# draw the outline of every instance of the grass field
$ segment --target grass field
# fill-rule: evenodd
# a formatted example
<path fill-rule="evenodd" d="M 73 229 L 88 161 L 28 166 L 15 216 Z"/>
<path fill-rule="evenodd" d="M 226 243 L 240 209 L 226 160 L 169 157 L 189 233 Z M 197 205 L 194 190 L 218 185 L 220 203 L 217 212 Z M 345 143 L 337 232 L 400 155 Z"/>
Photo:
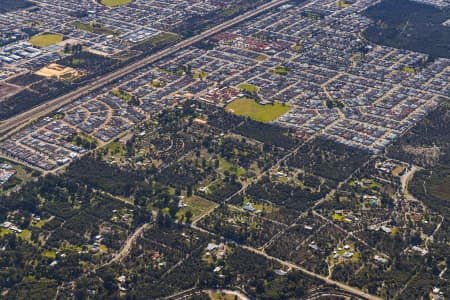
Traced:
<path fill-rule="evenodd" d="M 445 169 L 440 172 L 436 172 L 437 174 L 433 173 L 433 174 L 430 181 L 428 185 L 429 191 L 430 189 L 430 194 L 438 198 L 443 200 L 447 200 L 450 199 L 450 167 L 449 169 Z"/>
<path fill-rule="evenodd" d="M 5 235 L 12 234 L 12 233 L 13 232 L 8 229 L 4 228 L 0 228 L 0 238 L 4 237 Z"/>
<path fill-rule="evenodd" d="M 342 221 L 344 217 L 343 215 L 335 213 L 336 214 L 333 214 L 332 218 L 334 219 L 332 220 L 338 221 Z"/>
<path fill-rule="evenodd" d="M 86 31 L 88 32 L 92 32 L 100 34 L 109 35 L 114 35 L 117 33 L 112 30 L 105 28 L 104 27 L 102 24 L 88 24 L 77 21 L 74 22 L 70 24 L 74 26 L 74 27 L 80 30 Z"/>
<path fill-rule="evenodd" d="M 107 149 L 109 153 L 114 154 L 120 154 L 120 155 L 124 154 L 125 150 L 122 143 L 116 142 L 112 142 L 107 145 L 106 148 Z"/>
<path fill-rule="evenodd" d="M 226 110 L 233 113 L 237 115 L 248 117 L 256 121 L 267 123 L 269 123 L 290 110 L 290 106 L 277 103 L 265 105 L 258 104 L 255 100 L 246 98 L 240 98 L 227 105 Z"/>
<path fill-rule="evenodd" d="M 339 0 L 341 1 L 337 1 L 337 6 L 341 7 L 342 8 L 346 8 L 350 6 L 350 4 L 349 4 L 344 1 Z"/>
<path fill-rule="evenodd" d="M 247 83 L 243 83 L 239 85 L 238 88 L 242 90 L 246 91 L 250 93 L 254 93 L 258 92 L 259 88 L 257 86 L 250 84 Z"/>
<path fill-rule="evenodd" d="M 217 204 L 207 200 L 193 196 L 188 198 L 183 201 L 183 203 L 187 205 L 187 206 L 179 210 L 177 214 L 177 218 L 180 220 L 184 220 L 184 216 L 187 211 L 191 211 L 193 216 L 192 215 L 192 220 L 196 219 L 210 209 L 216 206 L 217 206 Z"/>
<path fill-rule="evenodd" d="M 22 230 L 22 232 L 18 234 L 17 233 L 17 237 L 19 237 L 23 239 L 23 240 L 30 241 L 31 239 L 31 234 L 32 234 L 30 230 L 24 229 L 26 230 Z"/>
<path fill-rule="evenodd" d="M 45 251 L 41 254 L 42 256 L 47 258 L 54 259 L 56 258 L 56 252 L 54 251 L 47 250 Z"/>
<path fill-rule="evenodd" d="M 180 36 L 174 33 L 168 32 L 162 32 L 142 42 L 138 45 L 151 46 L 153 47 L 166 44 L 176 41 L 180 38 Z"/>
<path fill-rule="evenodd" d="M 111 93 L 116 96 L 120 98 L 126 102 L 130 101 L 132 96 L 129 94 L 125 92 L 121 91 L 117 89 L 115 91 L 114 89 Z"/>
<path fill-rule="evenodd" d="M 277 66 L 273 71 L 273 73 L 280 75 L 285 75 L 289 74 L 290 70 L 285 67 L 281 66 Z"/>
<path fill-rule="evenodd" d="M 207 77 L 208 75 L 208 73 L 203 71 L 199 71 L 198 73 L 194 73 L 192 74 L 193 78 L 199 79 L 203 79 Z"/>
<path fill-rule="evenodd" d="M 243 168 L 237 167 L 239 166 L 234 165 L 225 159 L 221 157 L 219 159 L 220 163 L 220 167 L 221 169 L 230 171 L 230 172 L 235 174 L 239 177 L 240 177 L 246 174 L 246 172 Z"/>
<path fill-rule="evenodd" d="M 33 227 L 41 229 L 40 228 L 44 225 L 50 220 L 48 219 L 43 219 L 45 220 L 41 220 L 34 225 Z"/>
<path fill-rule="evenodd" d="M 235 295 L 223 293 L 216 292 L 210 291 L 209 294 L 210 299 L 213 300 L 229 300 L 242 299 L 239 297 L 235 297 Z"/>
<path fill-rule="evenodd" d="M 158 88 L 161 88 L 165 86 L 166 85 L 165 82 L 164 82 L 159 79 L 155 79 L 151 82 L 151 86 Z"/>
<path fill-rule="evenodd" d="M 38 35 L 31 38 L 29 41 L 33 46 L 38 47 L 45 47 L 62 41 L 63 39 L 63 35 L 59 34 L 54 34 L 48 33 L 46 34 Z"/>
<path fill-rule="evenodd" d="M 301 45 L 295 45 L 291 47 L 293 48 L 292 49 L 297 52 L 301 51 L 303 48 Z"/>
<path fill-rule="evenodd" d="M 412 67 L 406 65 L 403 67 L 403 71 L 407 73 L 413 74 L 415 73 L 415 69 Z"/>
<path fill-rule="evenodd" d="M 132 0 L 101 0 L 101 4 L 111 7 L 122 6 L 126 5 L 132 2 Z"/>

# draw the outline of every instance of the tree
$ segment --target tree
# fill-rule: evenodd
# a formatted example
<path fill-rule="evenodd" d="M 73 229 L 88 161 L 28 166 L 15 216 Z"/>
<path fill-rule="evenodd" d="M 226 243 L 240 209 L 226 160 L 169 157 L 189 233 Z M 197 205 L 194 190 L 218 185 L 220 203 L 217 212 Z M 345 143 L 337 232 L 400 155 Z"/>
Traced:
<path fill-rule="evenodd" d="M 103 284 L 106 290 L 109 294 L 113 294 L 117 289 L 117 285 L 115 282 L 114 273 L 113 275 L 112 271 L 107 270 L 103 275 L 102 273 Z"/>
<path fill-rule="evenodd" d="M 162 227 L 164 227 L 164 223 L 165 223 L 164 217 L 161 208 L 158 212 L 157 217 L 157 221 L 156 219 L 157 226 L 161 228 Z"/>
<path fill-rule="evenodd" d="M 340 203 L 340 197 L 339 193 L 336 192 L 335 195 L 335 199 L 336 203 Z"/>
<path fill-rule="evenodd" d="M 178 211 L 178 204 L 174 201 L 172 201 L 169 205 L 169 213 L 172 218 L 175 219 L 176 215 L 176 214 Z"/>
<path fill-rule="evenodd" d="M 191 211 L 189 209 L 188 212 L 187 210 L 185 214 L 186 222 L 187 223 L 189 223 L 187 224 L 191 223 L 191 219 L 193 215 Z"/>
<path fill-rule="evenodd" d="M 231 183 L 236 183 L 237 177 L 237 176 L 234 172 L 232 175 L 231 173 L 230 179 Z"/>
<path fill-rule="evenodd" d="M 66 43 L 64 49 L 64 53 L 69 53 L 70 51 L 70 47 L 69 43 Z"/>

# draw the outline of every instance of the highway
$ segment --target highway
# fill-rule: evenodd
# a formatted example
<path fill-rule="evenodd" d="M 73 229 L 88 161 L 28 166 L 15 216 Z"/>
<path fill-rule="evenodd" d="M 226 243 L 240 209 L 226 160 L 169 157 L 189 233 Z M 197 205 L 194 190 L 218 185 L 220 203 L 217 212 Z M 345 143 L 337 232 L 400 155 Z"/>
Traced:
<path fill-rule="evenodd" d="M 44 103 L 18 115 L 0 123 L 0 141 L 3 140 L 22 129 L 43 116 L 47 115 L 63 106 L 68 104 L 82 96 L 87 94 L 110 83 L 116 79 L 124 76 L 148 64 L 153 63 L 163 58 L 173 54 L 182 49 L 190 46 L 202 40 L 210 37 L 224 30 L 266 11 L 286 3 L 291 0 L 274 0 L 261 6 L 205 31 L 200 34 L 182 41 L 166 49 L 162 50 L 139 61 L 112 72 L 95 81 L 88 84 L 64 95 Z"/>

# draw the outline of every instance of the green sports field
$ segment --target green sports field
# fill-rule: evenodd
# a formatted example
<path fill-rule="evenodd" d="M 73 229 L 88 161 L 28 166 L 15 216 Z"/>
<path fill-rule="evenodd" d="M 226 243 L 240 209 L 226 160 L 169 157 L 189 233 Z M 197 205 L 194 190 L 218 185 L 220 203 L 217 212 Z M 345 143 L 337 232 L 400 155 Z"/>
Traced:
<path fill-rule="evenodd" d="M 240 98 L 227 105 L 226 110 L 233 113 L 237 115 L 244 116 L 248 117 L 256 121 L 267 123 L 269 123 L 290 110 L 290 106 L 279 103 L 270 104 L 264 105 L 258 104 L 255 100 L 246 98 Z"/>
<path fill-rule="evenodd" d="M 50 45 L 55 44 L 62 41 L 63 39 L 63 35 L 59 34 L 55 34 L 48 33 L 40 35 L 39 35 L 32 37 L 29 41 L 33 46 L 38 47 L 46 47 Z"/>
<path fill-rule="evenodd" d="M 126 5 L 132 2 L 132 0 L 101 0 L 101 4 L 111 7 L 122 6 Z"/>

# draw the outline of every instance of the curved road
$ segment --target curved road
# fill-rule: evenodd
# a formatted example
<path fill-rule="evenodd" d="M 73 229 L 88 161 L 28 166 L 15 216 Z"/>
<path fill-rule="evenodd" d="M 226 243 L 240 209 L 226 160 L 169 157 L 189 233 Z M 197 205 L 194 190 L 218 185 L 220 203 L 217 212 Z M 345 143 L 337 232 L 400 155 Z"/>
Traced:
<path fill-rule="evenodd" d="M 330 285 L 334 285 L 341 289 L 364 299 L 371 300 L 383 300 L 378 297 L 364 292 L 359 289 L 340 282 L 331 279 L 308 270 L 293 263 L 285 261 L 275 257 L 269 255 L 265 252 L 245 245 L 238 245 L 241 247 L 256 254 L 258 254 L 268 259 L 276 262 L 286 267 L 296 270 L 300 271 L 305 274 L 309 276 L 323 281 Z"/>
<path fill-rule="evenodd" d="M 344 283 L 340 282 L 319 274 L 313 272 L 309 270 L 294 263 L 277 258 L 268 254 L 264 251 L 253 247 L 241 244 L 234 244 L 237 246 L 264 257 L 269 260 L 274 261 L 287 268 L 299 271 L 308 276 L 321 280 L 329 285 L 333 285 L 339 288 L 344 291 L 363 299 L 370 300 L 382 300 L 382 298 L 365 292 L 357 288 Z M 216 236 L 216 234 L 195 225 L 191 225 L 191 228 L 211 235 Z"/>
<path fill-rule="evenodd" d="M 291 0 L 274 0 L 261 6 L 254 10 L 245 13 L 208 30 L 205 31 L 200 34 L 182 41 L 177 44 L 145 58 L 140 61 L 124 67 L 107 75 L 76 90 L 38 106 L 31 109 L 21 114 L 6 120 L 0 124 L 0 141 L 17 132 L 34 121 L 56 110 L 65 105 L 70 103 L 78 98 L 106 85 L 116 79 L 124 76 L 148 64 L 153 63 L 167 56 L 174 54 L 181 49 L 191 46 L 196 43 L 257 15 L 271 9 L 286 3 Z"/>

